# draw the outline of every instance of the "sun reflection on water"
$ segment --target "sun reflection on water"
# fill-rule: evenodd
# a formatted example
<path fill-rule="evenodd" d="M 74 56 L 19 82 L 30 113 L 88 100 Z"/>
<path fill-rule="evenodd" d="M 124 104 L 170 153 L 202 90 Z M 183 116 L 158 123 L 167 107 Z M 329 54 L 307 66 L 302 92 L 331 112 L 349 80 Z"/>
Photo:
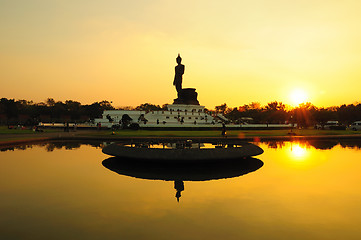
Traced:
<path fill-rule="evenodd" d="M 311 169 L 316 166 L 323 163 L 327 155 L 327 152 L 318 150 L 307 142 L 299 142 L 293 141 L 295 142 L 284 142 L 277 144 L 272 145 L 272 149 L 274 149 L 274 158 L 285 167 L 289 168 L 306 169 Z"/>
<path fill-rule="evenodd" d="M 294 159 L 294 160 L 301 161 L 306 160 L 309 155 L 310 154 L 306 147 L 307 146 L 302 146 L 299 144 L 292 145 L 292 143 L 289 149 L 289 153 L 290 157 Z"/>

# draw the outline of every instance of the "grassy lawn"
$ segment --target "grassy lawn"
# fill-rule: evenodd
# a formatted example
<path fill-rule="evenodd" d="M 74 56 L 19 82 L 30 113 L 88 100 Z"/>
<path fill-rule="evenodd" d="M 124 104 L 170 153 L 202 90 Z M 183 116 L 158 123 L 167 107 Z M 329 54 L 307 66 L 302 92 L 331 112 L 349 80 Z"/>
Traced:
<path fill-rule="evenodd" d="M 41 132 L 36 132 L 31 129 L 27 128 L 23 129 L 8 129 L 8 127 L 6 126 L 0 126 L 0 134 L 7 134 L 5 135 L 12 134 L 38 134 Z M 61 129 L 47 129 L 43 131 L 46 132 L 57 132 L 64 131 Z"/>
<path fill-rule="evenodd" d="M 58 130 L 54 130 L 52 129 L 46 130 L 43 132 L 36 132 L 31 129 L 10 129 L 9 130 L 7 126 L 0 126 L 0 142 L 16 141 L 18 140 L 35 139 L 42 138 L 44 137 L 44 133 L 58 132 Z"/>
<path fill-rule="evenodd" d="M 75 132 L 66 133 L 74 136 L 97 137 L 100 139 L 108 137 L 221 137 L 221 131 L 217 130 L 191 131 L 192 130 L 184 131 L 176 131 L 144 130 L 121 130 L 115 131 L 107 130 L 95 131 L 97 130 L 79 130 Z M 5 126 L 0 126 L 0 141 L 18 140 L 22 139 L 37 138 L 45 137 L 57 132 L 62 135 L 65 134 L 62 129 L 47 129 L 43 132 L 35 132 L 30 129 L 9 129 Z M 283 136 L 289 136 L 290 130 L 227 130 L 227 137 L 235 137 L 239 138 L 252 137 Z M 361 135 L 361 131 L 343 130 L 333 130 L 297 129 L 292 130 L 296 136 L 308 136 L 331 135 Z"/>
<path fill-rule="evenodd" d="M 34 132 L 32 130 L 28 129 L 8 129 L 8 127 L 6 126 L 0 126 L 0 134 L 33 134 Z"/>

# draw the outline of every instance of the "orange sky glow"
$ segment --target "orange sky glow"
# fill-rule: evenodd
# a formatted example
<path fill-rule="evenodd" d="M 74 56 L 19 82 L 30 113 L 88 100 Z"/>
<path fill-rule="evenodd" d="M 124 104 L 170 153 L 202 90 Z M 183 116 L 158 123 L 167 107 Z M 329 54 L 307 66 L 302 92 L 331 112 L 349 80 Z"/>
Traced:
<path fill-rule="evenodd" d="M 0 97 L 31 100 L 38 102 L 51 98 L 63 101 L 70 99 L 86 104 L 104 100 L 112 101 L 114 106 L 135 106 L 147 102 L 160 105 L 173 102 L 177 92 L 172 85 L 177 54 L 181 54 L 186 69 L 183 79 L 183 87 L 197 88 L 199 103 L 209 108 L 225 103 L 232 108 L 258 101 L 263 105 L 273 101 L 280 101 L 288 105 L 296 105 L 301 98 L 319 107 L 356 103 L 360 101 L 361 77 L 361 18 L 359 12 L 361 1 L 308 0 L 300 1 L 272 0 L 178 1 L 155 0 L 129 1 L 116 0 L 102 1 L 79 0 L 73 1 L 19 0 L 15 1 L 0 1 Z M 294 97 L 293 92 L 303 92 L 303 96 Z"/>

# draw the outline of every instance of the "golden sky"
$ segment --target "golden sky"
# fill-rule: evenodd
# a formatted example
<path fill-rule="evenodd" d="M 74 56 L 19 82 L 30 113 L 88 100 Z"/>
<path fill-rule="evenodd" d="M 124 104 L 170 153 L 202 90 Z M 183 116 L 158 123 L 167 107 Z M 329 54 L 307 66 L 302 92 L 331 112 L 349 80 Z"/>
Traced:
<path fill-rule="evenodd" d="M 10 1 L 0 0 L 0 97 L 44 101 L 49 97 L 63 101 L 69 99 L 79 101 L 84 104 L 104 100 L 112 101 L 114 106 L 135 106 L 147 102 L 160 105 L 173 102 L 177 92 L 172 85 L 177 54 L 181 54 L 186 69 L 183 78 L 183 87 L 197 88 L 199 102 L 209 108 L 225 103 L 233 107 L 258 101 L 263 105 L 273 101 L 281 101 L 286 104 L 292 104 L 292 93 L 298 89 L 306 95 L 305 99 L 319 107 L 354 103 L 360 101 L 361 77 L 361 0 L 304 0 L 300 1 L 278 0 L 255 0 L 191 1 L 151 0 L 135 1 L 112 0 L 104 1 L 82 0 L 16 0 Z"/>

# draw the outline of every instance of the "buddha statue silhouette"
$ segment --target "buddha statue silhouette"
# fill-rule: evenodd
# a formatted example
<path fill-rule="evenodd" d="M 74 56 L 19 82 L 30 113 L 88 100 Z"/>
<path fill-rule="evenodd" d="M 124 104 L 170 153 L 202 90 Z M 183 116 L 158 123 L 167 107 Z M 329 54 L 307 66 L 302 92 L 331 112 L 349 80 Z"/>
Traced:
<path fill-rule="evenodd" d="M 175 87 L 177 91 L 177 99 L 174 99 L 173 105 L 174 104 L 178 104 L 195 105 L 199 105 L 199 103 L 197 99 L 197 95 L 198 95 L 195 88 L 183 88 L 182 85 L 183 79 L 183 75 L 185 70 L 185 66 L 181 64 L 182 59 L 179 53 L 175 61 L 179 64 L 175 67 L 175 74 L 173 84 Z"/>
<path fill-rule="evenodd" d="M 175 87 L 177 91 L 178 97 L 179 98 L 181 94 L 182 88 L 182 77 L 184 73 L 185 67 L 185 66 L 181 64 L 182 58 L 181 59 L 180 54 L 178 54 L 178 57 L 176 59 L 177 64 L 178 64 L 175 68 L 175 75 L 174 79 L 173 84 Z"/>

